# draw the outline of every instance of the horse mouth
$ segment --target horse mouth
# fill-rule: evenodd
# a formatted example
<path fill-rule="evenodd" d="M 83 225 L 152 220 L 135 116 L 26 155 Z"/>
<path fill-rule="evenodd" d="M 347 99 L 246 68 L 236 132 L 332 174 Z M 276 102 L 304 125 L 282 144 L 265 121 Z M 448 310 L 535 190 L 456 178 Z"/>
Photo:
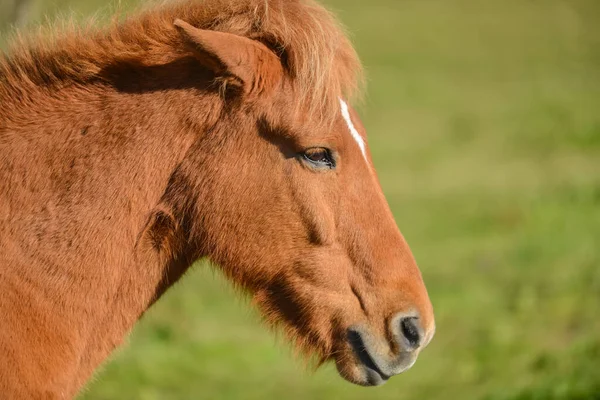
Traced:
<path fill-rule="evenodd" d="M 364 370 L 367 386 L 379 386 L 385 384 L 389 379 L 391 377 L 383 372 L 373 359 L 366 346 L 364 341 L 359 332 L 351 329 L 347 334 L 349 343 L 355 356 L 360 362 Z"/>
<path fill-rule="evenodd" d="M 338 371 L 343 378 L 352 383 L 357 385 L 370 387 L 375 386 L 380 386 L 386 383 L 392 376 L 397 375 L 409 369 L 413 366 L 417 359 L 418 351 L 402 351 L 398 354 L 393 356 L 389 354 L 380 354 L 374 349 L 379 346 L 373 346 L 373 339 L 361 329 L 350 328 L 347 332 L 348 355 L 336 361 Z"/>

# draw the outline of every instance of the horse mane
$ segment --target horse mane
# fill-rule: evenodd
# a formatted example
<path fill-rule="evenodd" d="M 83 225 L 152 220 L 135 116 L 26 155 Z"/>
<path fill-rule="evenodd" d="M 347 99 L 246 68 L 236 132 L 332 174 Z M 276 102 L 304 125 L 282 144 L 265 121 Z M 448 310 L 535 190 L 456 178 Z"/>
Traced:
<path fill-rule="evenodd" d="M 186 55 L 186 51 L 172 22 L 179 18 L 199 28 L 227 32 L 261 41 L 279 55 L 287 72 L 292 79 L 301 100 L 298 105 L 324 119 L 338 114 L 340 96 L 351 99 L 359 94 L 363 81 L 361 64 L 342 27 L 329 11 L 311 0 L 179 0 L 143 10 L 115 21 L 107 28 L 85 27 L 71 27 L 33 35 L 16 37 L 7 55 L 0 57 L 0 101 L 7 101 L 16 94 L 27 94 L 27 89 L 44 87 L 58 88 L 71 85 L 108 84 L 102 72 L 120 65 L 157 66 L 171 62 Z"/>

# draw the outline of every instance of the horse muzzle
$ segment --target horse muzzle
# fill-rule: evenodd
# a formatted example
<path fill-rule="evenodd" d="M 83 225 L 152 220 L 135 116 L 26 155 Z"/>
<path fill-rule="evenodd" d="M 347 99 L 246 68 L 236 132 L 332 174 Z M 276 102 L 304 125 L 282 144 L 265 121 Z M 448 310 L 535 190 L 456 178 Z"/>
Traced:
<path fill-rule="evenodd" d="M 409 369 L 415 364 L 419 353 L 431 340 L 433 336 L 433 330 L 428 333 L 424 331 L 417 316 L 411 315 L 398 315 L 390 321 L 390 330 L 388 338 L 378 337 L 372 334 L 368 328 L 362 325 L 352 326 L 346 330 L 346 347 L 350 352 L 336 361 L 336 365 L 341 376 L 352 383 L 364 386 L 380 386 L 387 382 L 390 377 L 397 375 Z"/>

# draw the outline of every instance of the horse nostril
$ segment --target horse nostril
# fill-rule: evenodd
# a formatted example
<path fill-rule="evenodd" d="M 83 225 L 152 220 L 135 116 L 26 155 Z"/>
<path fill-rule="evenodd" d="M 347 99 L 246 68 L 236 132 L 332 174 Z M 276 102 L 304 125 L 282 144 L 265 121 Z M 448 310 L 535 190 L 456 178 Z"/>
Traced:
<path fill-rule="evenodd" d="M 421 335 L 419 325 L 419 317 L 405 317 L 400 320 L 400 331 L 411 347 L 416 349 L 420 345 L 421 341 Z"/>

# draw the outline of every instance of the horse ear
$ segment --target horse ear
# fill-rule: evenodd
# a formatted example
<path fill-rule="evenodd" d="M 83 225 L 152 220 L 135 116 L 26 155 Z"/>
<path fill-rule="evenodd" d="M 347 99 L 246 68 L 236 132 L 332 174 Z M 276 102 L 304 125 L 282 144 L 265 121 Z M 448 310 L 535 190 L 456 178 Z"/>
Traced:
<path fill-rule="evenodd" d="M 246 95 L 255 91 L 263 91 L 265 87 L 275 77 L 269 77 L 259 76 L 268 73 L 279 72 L 282 67 L 277 56 L 261 43 L 251 39 L 233 34 L 196 28 L 184 21 L 177 19 L 174 23 L 185 43 L 201 63 L 212 70 L 218 77 L 226 79 L 228 83 L 234 83 L 241 87 Z M 267 64 L 271 64 L 269 68 L 265 68 Z"/>

